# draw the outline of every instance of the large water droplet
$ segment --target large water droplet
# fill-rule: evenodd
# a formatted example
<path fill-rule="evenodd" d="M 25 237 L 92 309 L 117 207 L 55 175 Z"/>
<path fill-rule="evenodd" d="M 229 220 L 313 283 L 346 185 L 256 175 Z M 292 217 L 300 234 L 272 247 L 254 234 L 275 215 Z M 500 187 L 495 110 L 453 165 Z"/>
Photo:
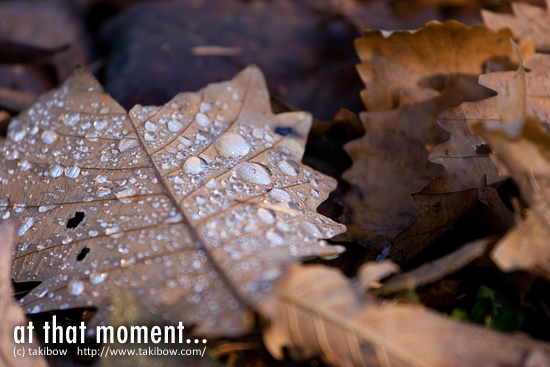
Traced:
<path fill-rule="evenodd" d="M 59 135 L 54 131 L 50 130 L 47 130 L 43 132 L 41 136 L 42 139 L 45 144 L 50 144 L 56 141 L 57 140 Z"/>
<path fill-rule="evenodd" d="M 157 124 L 155 122 L 151 121 L 147 121 L 144 126 L 147 131 L 156 131 L 157 127 Z"/>
<path fill-rule="evenodd" d="M 243 137 L 239 134 L 230 132 L 222 134 L 213 144 L 217 152 L 221 155 L 227 157 L 235 157 L 244 156 L 248 154 L 250 150 L 250 145 L 248 141 Z"/>
<path fill-rule="evenodd" d="M 183 165 L 183 169 L 186 173 L 193 174 L 198 174 L 208 169 L 208 164 L 201 158 L 193 156 L 186 160 L 184 164 Z"/>
<path fill-rule="evenodd" d="M 125 137 L 119 141 L 118 147 L 119 151 L 123 152 L 133 147 L 135 147 L 139 145 L 139 140 L 136 138 Z"/>
<path fill-rule="evenodd" d="M 265 235 L 266 240 L 268 240 L 271 246 L 279 246 L 284 244 L 285 242 L 284 238 L 281 235 L 274 231 L 267 231 Z"/>
<path fill-rule="evenodd" d="M 290 202 L 291 200 L 291 196 L 286 190 L 277 188 L 273 188 L 269 193 L 269 196 L 272 198 L 277 201 L 281 201 Z"/>
<path fill-rule="evenodd" d="M 23 222 L 18 232 L 19 237 L 20 236 L 23 236 L 29 228 L 33 225 L 34 221 L 34 217 L 27 217 Z"/>
<path fill-rule="evenodd" d="M 109 275 L 106 273 L 100 273 L 94 272 L 90 274 L 89 278 L 91 283 L 95 285 L 102 283 L 107 277 Z"/>
<path fill-rule="evenodd" d="M 269 170 L 262 165 L 256 163 L 248 162 L 244 162 L 235 167 L 235 174 L 237 178 L 248 182 L 258 184 L 267 185 L 271 183 L 270 173 Z"/>
<path fill-rule="evenodd" d="M 67 113 L 63 115 L 62 118 L 63 123 L 67 126 L 73 126 L 78 122 L 80 118 L 80 114 L 78 113 Z"/>
<path fill-rule="evenodd" d="M 167 125 L 169 130 L 173 132 L 179 131 L 182 127 L 182 125 L 179 121 L 175 120 L 169 120 Z"/>
<path fill-rule="evenodd" d="M 68 292 L 72 295 L 77 296 L 83 293 L 85 288 L 85 285 L 83 281 L 78 279 L 74 279 L 69 282 L 68 287 Z"/>
<path fill-rule="evenodd" d="M 75 165 L 71 167 L 67 167 L 65 170 L 65 175 L 69 178 L 75 178 L 79 175 L 80 171 L 80 168 L 77 166 Z"/>
<path fill-rule="evenodd" d="M 211 124 L 211 121 L 209 117 L 203 113 L 201 112 L 200 112 L 195 115 L 195 120 L 197 124 L 203 127 L 207 126 Z"/>
<path fill-rule="evenodd" d="M 111 189 L 107 187 L 99 187 L 96 194 L 99 197 L 104 197 L 111 193 Z"/>
<path fill-rule="evenodd" d="M 94 121 L 93 125 L 96 130 L 100 130 L 106 127 L 108 123 L 108 121 L 103 119 L 99 120 Z"/>
<path fill-rule="evenodd" d="M 308 234 L 318 238 L 324 237 L 323 236 L 317 225 L 313 223 L 304 221 L 299 224 L 299 226 L 302 230 Z"/>
<path fill-rule="evenodd" d="M 53 166 L 50 172 L 50 177 L 55 178 L 56 178 L 62 175 L 64 171 L 63 167 L 60 165 L 57 164 Z"/>
<path fill-rule="evenodd" d="M 145 134 L 144 132 L 143 136 L 146 141 L 153 141 L 157 139 L 157 134 L 155 132 L 151 131 L 145 131 Z"/>
<path fill-rule="evenodd" d="M 280 169 L 287 174 L 293 176 L 297 176 L 300 171 L 300 167 L 298 163 L 292 160 L 283 159 L 285 160 L 281 160 L 278 164 L 278 168 Z"/>
<path fill-rule="evenodd" d="M 259 208 L 257 214 L 261 221 L 268 224 L 272 224 L 275 222 L 275 218 L 271 211 L 272 210 L 270 210 L 263 208 Z"/>

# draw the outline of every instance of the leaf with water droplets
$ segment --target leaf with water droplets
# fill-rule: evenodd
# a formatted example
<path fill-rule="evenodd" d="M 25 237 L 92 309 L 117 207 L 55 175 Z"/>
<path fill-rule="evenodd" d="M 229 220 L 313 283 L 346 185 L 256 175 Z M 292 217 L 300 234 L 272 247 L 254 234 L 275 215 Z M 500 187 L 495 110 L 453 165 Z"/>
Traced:
<path fill-rule="evenodd" d="M 305 257 L 331 256 L 342 252 L 342 247 L 328 245 L 324 240 L 342 232 L 345 227 L 317 213 L 315 209 L 336 186 L 336 181 L 303 165 L 301 160 L 312 117 L 303 111 L 274 115 L 270 110 L 269 97 L 262 74 L 256 67 L 248 67 L 231 81 L 210 85 L 198 92 L 179 94 L 162 107 L 137 105 L 128 113 L 107 95 L 91 75 L 81 69 L 60 88 L 41 97 L 37 103 L 14 119 L 9 138 L 3 141 L 0 174 L 0 215 L 21 220 L 13 275 L 16 281 L 38 281 L 43 282 L 21 300 L 27 312 L 42 312 L 59 308 L 94 307 L 98 309 L 91 326 L 107 318 L 112 287 L 122 287 L 132 292 L 143 306 L 167 319 L 197 325 L 196 332 L 211 335 L 235 335 L 248 331 L 251 325 L 250 311 L 263 311 L 270 304 L 271 291 L 282 278 L 288 265 Z M 293 134 L 279 134 L 290 128 Z"/>
<path fill-rule="evenodd" d="M 18 356 L 14 355 L 15 348 L 25 348 L 27 351 L 29 347 L 34 349 L 38 347 L 37 339 L 34 335 L 32 342 L 29 341 L 28 332 L 26 328 L 28 324 L 27 319 L 19 306 L 15 301 L 13 297 L 14 292 L 11 279 L 11 255 L 14 244 L 17 238 L 17 226 L 15 222 L 5 222 L 0 227 L 0 237 L 2 241 L 0 245 L 0 335 L 0 365 L 5 366 L 40 367 L 47 366 L 46 360 L 41 356 L 34 356 L 27 354 Z M 14 326 L 24 326 L 23 332 L 17 334 L 18 338 L 24 337 L 22 344 L 16 344 L 14 338 Z"/>

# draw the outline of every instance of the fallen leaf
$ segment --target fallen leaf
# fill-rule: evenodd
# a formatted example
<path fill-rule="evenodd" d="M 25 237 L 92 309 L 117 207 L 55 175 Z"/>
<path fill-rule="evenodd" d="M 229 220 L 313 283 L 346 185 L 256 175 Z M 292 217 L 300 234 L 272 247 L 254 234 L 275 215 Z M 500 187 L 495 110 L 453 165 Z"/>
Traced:
<path fill-rule="evenodd" d="M 11 120 L 7 139 L 2 143 L 0 206 L 2 218 L 12 217 L 21 221 L 13 274 L 16 282 L 37 281 L 43 282 L 21 301 L 28 313 L 79 307 L 98 307 L 90 326 L 105 319 L 110 309 L 110 288 L 121 287 L 130 290 L 145 308 L 169 320 L 180 320 L 186 325 L 197 324 L 197 334 L 236 335 L 248 332 L 251 325 L 250 312 L 268 307 L 271 290 L 283 276 L 288 265 L 305 257 L 330 256 L 343 252 L 342 246 L 329 246 L 323 239 L 341 233 L 345 227 L 318 214 L 315 209 L 337 185 L 335 180 L 310 169 L 300 163 L 312 117 L 303 111 L 273 115 L 263 76 L 257 67 L 248 67 L 231 81 L 210 85 L 196 93 L 181 93 L 161 107 L 137 105 L 128 113 L 109 96 L 89 73 L 80 69 L 58 89 L 42 96 L 33 107 Z"/>
<path fill-rule="evenodd" d="M 550 84 L 546 75 L 550 67 L 544 61 L 545 56 L 536 54 L 528 58 L 525 64 L 532 71 L 527 74 L 523 82 L 519 78 L 514 79 L 516 83 L 525 83 L 528 97 L 518 104 L 509 102 L 515 98 L 515 88 L 510 88 L 506 81 L 518 72 L 499 72 L 480 75 L 479 83 L 497 92 L 497 96 L 478 102 L 465 103 L 460 106 L 446 111 L 439 116 L 439 124 L 452 134 L 450 140 L 435 147 L 429 157 L 430 161 L 442 165 L 444 170 L 441 176 L 435 179 L 419 192 L 414 194 L 414 198 L 420 206 L 420 210 L 413 223 L 399 234 L 393 243 L 395 247 L 405 252 L 405 258 L 409 258 L 420 251 L 452 227 L 456 221 L 479 203 L 478 192 L 484 179 L 487 186 L 497 186 L 508 177 L 508 172 L 490 151 L 482 138 L 469 130 L 468 121 L 485 121 L 489 125 L 496 124 L 500 121 L 507 121 L 506 127 L 510 134 L 517 135 L 520 131 L 522 118 L 526 111 L 543 120 L 545 126 L 548 126 L 550 110 L 545 97 L 550 95 Z"/>
<path fill-rule="evenodd" d="M 444 23 L 433 21 L 415 31 L 396 31 L 387 36 L 381 30 L 366 31 L 363 37 L 355 41 L 357 52 L 361 60 L 358 71 L 366 86 L 361 95 L 364 103 L 368 111 L 378 111 L 394 109 L 399 105 L 399 95 L 402 90 L 412 88 L 424 88 L 439 91 L 443 90 L 448 80 L 464 77 L 476 77 L 481 74 L 485 63 L 492 58 L 503 58 L 513 56 L 513 50 L 506 39 L 512 35 L 509 30 L 492 31 L 482 24 L 471 28 L 456 21 L 448 21 Z"/>
<path fill-rule="evenodd" d="M 549 84 L 548 74 L 541 74 L 540 66 L 547 68 L 550 61 L 550 55 L 537 55 L 526 61 L 526 66 L 534 71 L 527 75 L 522 67 L 514 74 L 509 73 L 502 76 L 502 87 L 510 92 L 506 99 L 501 99 L 495 109 L 507 109 L 511 106 L 517 106 L 517 115 L 512 122 L 504 118 L 487 120 L 467 120 L 471 127 L 488 141 L 496 156 L 503 162 L 519 189 L 522 197 L 528 208 L 523 214 L 516 216 L 516 225 L 495 247 L 491 255 L 496 264 L 504 271 L 529 270 L 538 275 L 550 280 L 550 267 L 547 262 L 550 257 L 550 188 L 548 184 L 548 172 L 550 165 L 550 138 L 548 134 L 547 115 L 545 129 L 536 117 L 543 116 L 536 108 L 531 109 L 527 107 L 531 98 L 542 104 L 547 104 L 548 94 L 533 94 L 529 87 L 533 80 L 533 74 L 537 75 L 537 87 L 544 83 Z"/>
<path fill-rule="evenodd" d="M 283 347 L 287 347 L 290 357 L 300 360 L 320 355 L 331 366 L 428 366 L 432 367 L 475 366 L 531 366 L 525 361 L 538 358 L 542 365 L 550 364 L 550 344 L 524 337 L 494 332 L 475 325 L 456 321 L 418 305 L 379 303 L 371 297 L 360 294 L 338 270 L 320 266 L 297 266 L 292 268 L 289 276 L 278 290 L 279 304 L 278 312 L 272 319 L 272 323 L 264 334 L 264 343 L 275 358 L 283 358 Z"/>
<path fill-rule="evenodd" d="M 521 2 L 516 2 L 511 4 L 514 15 L 508 14 L 500 14 L 485 10 L 481 10 L 481 14 L 484 22 L 489 28 L 496 30 L 507 28 L 511 29 L 518 40 L 531 38 L 538 52 L 550 52 L 550 40 L 548 36 L 550 29 L 550 1 L 546 0 L 546 9 L 541 7 Z"/>
<path fill-rule="evenodd" d="M 437 118 L 443 111 L 467 101 L 481 100 L 491 96 L 492 92 L 477 83 L 477 77 L 482 71 L 485 63 L 493 59 L 506 58 L 513 53 L 513 48 L 505 40 L 509 32 L 503 31 L 496 33 L 483 26 L 470 28 L 457 22 L 451 21 L 445 23 L 431 22 L 416 32 L 398 31 L 386 37 L 379 31 L 366 32 L 365 37 L 355 42 L 362 61 L 358 69 L 366 85 L 362 98 L 368 111 L 361 114 L 366 133 L 364 137 L 346 144 L 345 148 L 354 163 L 342 176 L 352 187 L 342 200 L 345 210 L 342 220 L 348 227 L 348 232 L 340 237 L 367 245 L 387 248 L 404 228 L 411 224 L 418 213 L 418 195 L 413 198 L 410 193 L 418 192 L 441 174 L 441 167 L 430 162 L 427 158 L 433 147 L 447 140 L 450 134 L 437 124 Z M 399 249 L 407 253 L 399 256 L 406 260 L 415 255 L 419 248 L 430 243 L 424 236 L 415 244 L 416 238 L 408 239 L 406 244 L 399 244 Z M 417 232 L 424 233 L 424 227 L 420 226 Z M 399 235 L 399 241 L 403 241 L 404 235 Z M 489 43 L 496 47 L 486 47 Z M 434 45 L 432 39 L 438 40 Z"/>
<path fill-rule="evenodd" d="M 14 291 L 11 280 L 11 255 L 16 239 L 17 226 L 15 222 L 11 221 L 3 223 L 0 227 L 0 237 L 2 240 L 0 247 L 0 340 L 0 366 L 11 367 L 17 366 L 42 367 L 48 366 L 45 359 L 39 355 L 29 355 L 28 348 L 38 349 L 38 341 L 33 331 L 34 338 L 32 343 L 29 342 L 28 329 L 29 323 L 20 307 L 16 302 L 13 296 Z M 25 343 L 16 344 L 14 337 L 14 330 L 15 326 L 24 326 Z M 18 351 L 25 349 L 25 355 L 15 354 L 17 348 Z"/>

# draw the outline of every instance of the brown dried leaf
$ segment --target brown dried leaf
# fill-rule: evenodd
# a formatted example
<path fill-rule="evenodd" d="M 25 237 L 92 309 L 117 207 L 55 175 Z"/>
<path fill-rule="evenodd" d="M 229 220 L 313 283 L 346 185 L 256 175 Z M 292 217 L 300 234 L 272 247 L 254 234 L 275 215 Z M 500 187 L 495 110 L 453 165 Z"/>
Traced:
<path fill-rule="evenodd" d="M 456 321 L 418 305 L 380 304 L 373 299 L 359 294 L 338 270 L 320 266 L 296 266 L 278 291 L 279 307 L 271 325 L 264 335 L 264 340 L 269 351 L 277 358 L 283 358 L 282 348 L 287 347 L 291 357 L 298 359 L 320 356 L 329 364 L 337 366 L 423 366 L 437 367 L 480 366 L 533 366 L 532 360 L 542 361 L 540 366 L 550 363 L 550 344 L 519 336 L 514 336 L 491 331 L 478 326 Z"/>
<path fill-rule="evenodd" d="M 336 186 L 335 180 L 300 164 L 312 116 L 306 113 L 295 112 L 274 115 L 269 106 L 269 97 L 262 74 L 257 67 L 248 67 L 231 81 L 209 85 L 197 93 L 181 93 L 162 107 L 134 107 L 129 114 L 110 97 L 90 74 L 80 69 L 58 89 L 42 96 L 35 105 L 12 120 L 2 149 L 0 199 L 3 218 L 14 217 L 22 222 L 15 259 L 14 276 L 16 281 L 39 281 L 43 282 L 21 301 L 28 313 L 85 306 L 99 308 L 92 324 L 105 319 L 110 307 L 110 288 L 121 287 L 131 290 L 144 307 L 170 320 L 181 320 L 185 325 L 197 324 L 196 333 L 212 335 L 237 335 L 250 330 L 250 309 L 259 310 L 269 306 L 270 292 L 285 272 L 287 266 L 303 257 L 333 255 L 344 251 L 340 246 L 330 247 L 323 239 L 342 232 L 344 227 L 316 213 L 315 209 Z"/>
<path fill-rule="evenodd" d="M 514 15 L 493 13 L 487 10 L 482 10 L 481 13 L 484 23 L 491 29 L 496 30 L 507 28 L 511 29 L 516 37 L 520 40 L 527 38 L 531 38 L 538 52 L 550 52 L 550 39 L 548 35 L 550 32 L 550 1 L 546 0 L 546 9 L 523 2 L 517 2 L 511 4 Z"/>
<path fill-rule="evenodd" d="M 44 367 L 48 365 L 42 356 L 33 355 L 29 355 L 28 348 L 38 349 L 38 344 L 36 338 L 33 338 L 33 343 L 29 343 L 27 328 L 28 324 L 27 319 L 19 306 L 13 297 L 13 288 L 11 280 L 11 255 L 16 239 L 17 224 L 14 221 L 4 222 L 0 227 L 0 237 L 2 240 L 0 247 L 0 352 L 0 366 L 5 367 Z M 25 326 L 25 343 L 16 344 L 14 338 L 14 326 Z M 24 357 L 14 355 L 15 348 L 19 349 L 24 348 L 25 352 Z"/>
<path fill-rule="evenodd" d="M 544 125 L 548 126 L 550 111 L 550 105 L 546 96 L 550 96 L 550 83 L 546 75 L 550 70 L 544 55 L 533 55 L 527 59 L 525 65 L 533 71 L 528 73 L 523 81 L 517 72 L 500 72 L 487 74 L 480 76 L 479 83 L 498 92 L 497 96 L 476 103 L 465 103 L 458 107 L 445 111 L 439 118 L 440 125 L 451 133 L 451 139 L 447 142 L 435 147 L 429 158 L 433 162 L 443 165 L 444 170 L 441 176 L 434 180 L 414 197 L 421 208 L 413 223 L 398 235 L 394 242 L 396 248 L 406 251 L 405 257 L 414 255 L 436 239 L 453 226 L 457 219 L 474 207 L 479 202 L 478 191 L 485 177 L 488 186 L 496 186 L 508 177 L 508 172 L 488 149 L 484 140 L 469 130 L 468 122 L 485 121 L 488 126 L 497 126 L 498 122 L 506 121 L 505 128 L 512 136 L 521 133 L 521 123 L 524 119 L 525 111 L 543 120 Z M 527 90 L 527 99 L 517 99 L 517 88 L 511 88 L 508 84 L 509 78 L 514 78 L 514 83 L 518 84 L 525 83 Z"/>
<path fill-rule="evenodd" d="M 418 212 L 418 204 L 410 194 L 420 190 L 441 174 L 441 167 L 429 162 L 427 158 L 433 147 L 447 140 L 450 135 L 437 124 L 437 117 L 446 109 L 457 106 L 466 101 L 474 101 L 488 98 L 492 92 L 478 84 L 477 78 L 488 60 L 506 58 L 513 53 L 513 48 L 505 40 L 509 32 L 503 31 L 498 33 L 488 30 L 484 25 L 470 28 L 457 22 L 451 21 L 444 23 L 432 22 L 414 33 L 403 31 L 395 32 L 386 38 L 380 31 L 365 32 L 365 37 L 356 42 L 357 51 L 363 62 L 358 67 L 367 88 L 363 93 L 363 99 L 369 111 L 361 114 L 366 133 L 363 138 L 348 143 L 345 148 L 355 164 L 342 176 L 351 184 L 351 189 L 343 199 L 343 204 L 346 209 L 343 220 L 349 228 L 344 238 L 367 244 L 389 245 L 399 233 L 413 221 Z M 417 252 L 413 243 L 410 256 Z M 399 247 L 408 252 L 408 244 Z M 385 111 L 397 105 L 396 109 Z M 430 40 L 438 40 L 436 45 Z M 422 241 L 422 246 L 429 244 Z"/>
<path fill-rule="evenodd" d="M 399 105 L 399 95 L 403 89 L 416 88 L 424 88 L 439 91 L 443 90 L 449 79 L 464 77 L 476 77 L 481 74 L 485 63 L 492 58 L 503 58 L 513 56 L 513 50 L 506 39 L 512 35 L 509 30 L 492 31 L 482 24 L 471 28 L 456 21 L 448 21 L 444 23 L 433 21 L 413 32 L 405 31 L 396 31 L 388 36 L 378 30 L 365 32 L 364 37 L 356 40 L 355 45 L 362 64 L 358 64 L 358 71 L 366 86 L 362 93 L 363 101 L 368 111 L 377 111 L 393 109 Z"/>
<path fill-rule="evenodd" d="M 536 118 L 542 115 L 539 110 L 527 108 L 527 112 L 520 116 L 511 129 L 507 120 L 493 121 L 468 121 L 473 128 L 488 141 L 494 152 L 510 172 L 512 178 L 518 186 L 523 199 L 529 207 L 522 216 L 518 216 L 516 225 L 497 245 L 491 255 L 496 264 L 504 271 L 529 270 L 550 280 L 550 267 L 548 263 L 550 256 L 550 188 L 549 184 L 550 152 L 550 137 L 547 132 Z M 514 92 L 510 94 L 510 99 L 501 101 L 504 105 L 526 106 L 533 97 L 542 105 L 550 108 L 550 93 L 533 95 L 529 87 L 532 82 L 532 73 L 539 73 L 537 86 L 550 84 L 547 74 L 550 61 L 550 55 L 538 55 L 526 61 L 526 66 L 534 71 L 528 75 L 520 69 L 515 75 L 505 75 L 502 79 L 503 87 Z M 544 74 L 540 74 L 542 67 L 546 69 Z"/>

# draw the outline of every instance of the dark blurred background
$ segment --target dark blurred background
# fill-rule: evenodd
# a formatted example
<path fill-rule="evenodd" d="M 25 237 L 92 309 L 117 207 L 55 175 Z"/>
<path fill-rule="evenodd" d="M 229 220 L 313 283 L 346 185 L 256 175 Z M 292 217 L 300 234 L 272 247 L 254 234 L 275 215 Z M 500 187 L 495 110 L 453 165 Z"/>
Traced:
<path fill-rule="evenodd" d="M 179 92 L 198 90 L 208 83 L 226 80 L 251 63 L 259 65 L 266 75 L 270 91 L 274 96 L 299 109 L 311 111 L 317 119 L 330 120 L 341 107 L 357 112 L 363 109 L 359 97 L 362 84 L 355 71 L 356 57 L 353 42 L 366 29 L 416 29 L 431 20 L 455 19 L 469 25 L 480 23 L 479 9 L 483 8 L 501 12 L 511 12 L 508 0 L 289 0 L 191 0 L 169 1 L 109 0 L 2 0 L 0 4 L 0 108 L 13 114 L 27 107 L 42 93 L 56 86 L 70 75 L 75 65 L 83 65 L 95 74 L 108 92 L 127 109 L 136 104 L 163 104 Z"/>

